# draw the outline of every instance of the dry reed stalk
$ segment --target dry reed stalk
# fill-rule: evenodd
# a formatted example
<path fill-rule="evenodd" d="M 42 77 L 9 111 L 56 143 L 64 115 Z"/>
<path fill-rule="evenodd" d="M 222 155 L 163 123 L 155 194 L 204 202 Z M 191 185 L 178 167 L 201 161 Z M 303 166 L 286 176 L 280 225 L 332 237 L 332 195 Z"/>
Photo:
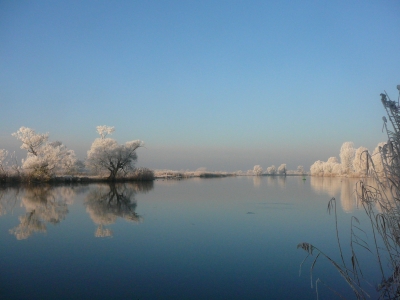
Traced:
<path fill-rule="evenodd" d="M 377 288 L 379 299 L 400 299 L 400 107 L 385 94 L 381 94 L 381 100 L 394 130 L 387 129 L 387 118 L 383 118 L 388 140 L 384 146 L 379 148 L 379 153 L 383 166 L 383 176 L 376 171 L 374 163 L 370 154 L 365 151 L 367 172 L 374 179 L 375 187 L 360 181 L 356 184 L 356 195 L 370 221 L 373 243 L 372 248 L 358 233 L 367 234 L 359 226 L 359 221 L 354 215 L 351 219 L 351 236 L 350 240 L 351 260 L 351 270 L 346 266 L 339 237 L 337 221 L 336 201 L 333 197 L 328 204 L 328 213 L 334 212 L 336 229 L 336 234 L 341 260 L 340 265 L 316 247 L 308 243 L 300 243 L 297 247 L 307 252 L 306 258 L 302 261 L 300 268 L 308 257 L 314 252 L 318 252 L 310 268 L 311 276 L 318 259 L 321 255 L 331 263 L 344 279 L 352 290 L 357 299 L 365 299 L 369 296 L 362 286 L 366 281 L 363 277 L 362 270 L 355 251 L 355 245 L 370 252 L 374 255 L 381 274 L 381 281 Z M 342 296 L 319 279 L 315 283 L 321 282 L 340 297 Z M 400 93 L 400 86 L 398 87 Z"/>

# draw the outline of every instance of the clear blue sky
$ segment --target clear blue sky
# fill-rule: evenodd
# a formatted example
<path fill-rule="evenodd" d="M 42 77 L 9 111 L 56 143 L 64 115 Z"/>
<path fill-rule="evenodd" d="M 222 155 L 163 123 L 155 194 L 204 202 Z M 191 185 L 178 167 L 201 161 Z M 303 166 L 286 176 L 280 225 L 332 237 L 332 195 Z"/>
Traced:
<path fill-rule="evenodd" d="M 60 140 L 83 158 L 96 136 L 96 125 L 116 126 L 114 137 L 120 142 L 136 139 L 144 140 L 147 148 L 138 150 L 138 165 L 152 168 L 193 169 L 204 167 L 210 170 L 247 170 L 258 164 L 265 168 L 273 164 L 287 163 L 290 170 L 302 165 L 307 168 L 316 160 L 338 155 L 341 143 L 352 140 L 357 147 L 364 146 L 371 150 L 387 137 L 381 132 L 383 111 L 378 95 L 385 90 L 397 100 L 396 85 L 400 83 L 400 2 L 396 0 L 354 1 L 187 1 L 0 1 L 0 147 L 11 151 L 19 149 L 19 143 L 10 135 L 22 126 L 34 128 L 38 132 L 50 132 L 50 140 Z"/>

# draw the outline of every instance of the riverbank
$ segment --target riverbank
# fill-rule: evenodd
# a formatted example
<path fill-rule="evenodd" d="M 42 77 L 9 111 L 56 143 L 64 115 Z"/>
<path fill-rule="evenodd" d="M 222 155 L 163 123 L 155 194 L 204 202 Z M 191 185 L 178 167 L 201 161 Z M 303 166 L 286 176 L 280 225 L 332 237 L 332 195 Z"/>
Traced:
<path fill-rule="evenodd" d="M 308 174 L 298 174 L 294 173 L 280 174 L 262 174 L 258 175 L 241 172 L 236 172 L 214 171 L 184 171 L 162 170 L 154 170 L 154 177 L 157 179 L 179 179 L 199 177 L 202 178 L 217 178 L 224 177 L 247 176 L 260 176 L 258 177 L 267 176 L 275 176 L 279 177 L 290 176 L 308 176 Z"/>

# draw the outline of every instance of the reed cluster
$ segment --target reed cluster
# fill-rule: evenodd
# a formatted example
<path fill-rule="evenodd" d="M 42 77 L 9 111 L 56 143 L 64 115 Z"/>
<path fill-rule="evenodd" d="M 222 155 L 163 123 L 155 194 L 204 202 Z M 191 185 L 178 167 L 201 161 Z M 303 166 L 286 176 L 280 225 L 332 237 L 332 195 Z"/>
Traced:
<path fill-rule="evenodd" d="M 333 197 L 328 203 L 328 211 L 335 216 L 337 240 L 339 247 L 340 257 L 339 261 L 333 259 L 320 249 L 309 243 L 302 242 L 296 246 L 308 253 L 301 266 L 310 255 L 314 257 L 310 267 L 311 277 L 318 259 L 324 258 L 335 268 L 348 284 L 357 299 L 371 299 L 367 291 L 369 278 L 364 278 L 362 267 L 357 256 L 358 250 L 363 249 L 375 256 L 374 260 L 380 273 L 380 282 L 375 282 L 375 287 L 380 299 L 400 299 L 400 293 L 400 108 L 399 103 L 391 100 L 385 91 L 381 96 L 381 101 L 387 113 L 391 127 L 389 129 L 387 117 L 383 117 L 384 124 L 388 137 L 388 142 L 379 147 L 379 152 L 373 155 L 379 155 L 383 169 L 375 167 L 376 158 L 366 151 L 360 155 L 365 155 L 366 168 L 373 178 L 374 184 L 368 184 L 363 179 L 357 183 L 355 189 L 358 201 L 367 215 L 371 226 L 372 242 L 367 243 L 364 232 L 359 225 L 359 221 L 354 215 L 351 219 L 350 259 L 346 259 L 343 253 L 338 231 L 336 208 L 336 201 Z M 317 278 L 316 283 L 317 299 L 318 297 L 318 284 L 321 283 L 325 285 L 340 297 L 344 298 L 341 294 L 327 283 Z"/>

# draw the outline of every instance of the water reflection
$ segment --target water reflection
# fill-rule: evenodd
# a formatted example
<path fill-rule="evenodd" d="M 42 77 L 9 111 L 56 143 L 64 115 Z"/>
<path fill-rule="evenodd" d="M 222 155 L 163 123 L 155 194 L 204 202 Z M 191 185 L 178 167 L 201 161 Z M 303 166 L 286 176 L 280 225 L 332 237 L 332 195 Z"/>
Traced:
<path fill-rule="evenodd" d="M 86 209 L 94 223 L 98 225 L 94 235 L 97 237 L 109 237 L 113 235 L 113 233 L 111 229 L 104 227 L 106 226 L 115 223 L 118 217 L 131 222 L 138 223 L 142 221 L 142 217 L 135 212 L 137 205 L 136 201 L 134 197 L 137 192 L 146 192 L 153 188 L 152 182 L 147 184 L 127 183 L 104 185 L 97 185 L 97 187 L 89 192 L 85 200 Z"/>
<path fill-rule="evenodd" d="M 345 212 L 350 213 L 357 209 L 361 208 L 361 203 L 358 198 L 357 194 L 359 195 L 363 192 L 360 190 L 361 182 L 366 186 L 373 191 L 378 188 L 377 183 L 373 178 L 365 178 L 361 179 L 357 178 L 348 178 L 326 177 L 321 177 L 311 176 L 310 179 L 310 184 L 313 190 L 317 192 L 322 192 L 327 194 L 331 197 L 340 198 L 341 207 Z M 386 195 L 387 197 L 386 201 L 388 201 L 389 205 L 393 205 L 393 199 L 390 195 L 390 191 L 387 191 Z M 382 212 L 381 208 L 376 202 L 374 206 L 378 212 Z"/>
<path fill-rule="evenodd" d="M 35 233 L 43 233 L 47 232 L 48 224 L 56 225 L 64 220 L 69 212 L 68 206 L 73 204 L 79 194 L 87 193 L 85 200 L 86 209 L 93 221 L 99 226 L 94 236 L 100 237 L 107 236 L 111 236 L 112 232 L 103 226 L 114 223 L 119 217 L 132 222 L 140 222 L 142 219 L 135 211 L 137 204 L 134 198 L 136 193 L 145 193 L 153 188 L 153 182 L 149 183 L 132 183 L 112 185 L 93 185 L 59 186 L 47 185 L 23 186 L 8 188 L 0 188 L 0 216 L 13 213 L 16 208 L 20 209 L 16 203 L 20 203 L 20 207 L 25 210 L 25 214 L 18 216 L 19 224 L 13 228 L 9 229 L 9 233 L 15 235 L 16 239 L 20 240 L 27 239 Z"/>
<path fill-rule="evenodd" d="M 320 177 L 310 176 L 310 184 L 314 191 L 318 192 L 322 192 L 327 194 L 332 197 L 340 198 L 341 207 L 345 212 L 349 213 L 353 212 L 357 205 L 357 199 L 355 191 L 355 184 L 358 180 L 351 180 L 346 178 L 342 179 L 340 178 L 324 177 Z"/>
<path fill-rule="evenodd" d="M 253 176 L 253 186 L 255 187 L 259 187 L 261 184 L 261 180 L 260 176 Z"/>
<path fill-rule="evenodd" d="M 8 212 L 12 212 L 15 207 L 17 201 L 18 193 L 18 189 L 12 189 L 3 187 L 1 188 L 0 189 L 0 216 L 7 214 Z"/>
<path fill-rule="evenodd" d="M 67 192 L 66 197 L 63 197 L 66 190 L 64 189 L 56 189 L 48 185 L 40 185 L 23 189 L 21 196 L 21 207 L 25 207 L 26 214 L 19 217 L 20 224 L 16 227 L 10 230 L 10 233 L 15 235 L 18 240 L 25 239 L 27 238 L 36 232 L 46 232 L 47 228 L 46 223 L 56 224 L 65 218 L 68 212 L 68 208 L 67 201 L 73 201 L 74 193 Z"/>
<path fill-rule="evenodd" d="M 267 184 L 269 186 L 274 186 L 278 185 L 281 189 L 284 189 L 286 186 L 286 176 L 266 176 Z"/>

